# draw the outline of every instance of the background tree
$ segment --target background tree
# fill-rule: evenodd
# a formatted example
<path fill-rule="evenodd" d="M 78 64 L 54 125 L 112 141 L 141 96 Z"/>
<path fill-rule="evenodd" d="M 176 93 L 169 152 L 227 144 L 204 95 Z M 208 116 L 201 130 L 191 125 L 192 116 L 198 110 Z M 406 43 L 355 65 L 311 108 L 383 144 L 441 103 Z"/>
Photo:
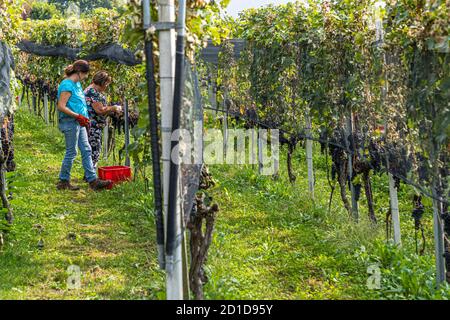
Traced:
<path fill-rule="evenodd" d="M 34 2 L 31 7 L 30 19 L 33 20 L 46 20 L 59 17 L 60 16 L 60 12 L 54 4 L 43 2 Z"/>

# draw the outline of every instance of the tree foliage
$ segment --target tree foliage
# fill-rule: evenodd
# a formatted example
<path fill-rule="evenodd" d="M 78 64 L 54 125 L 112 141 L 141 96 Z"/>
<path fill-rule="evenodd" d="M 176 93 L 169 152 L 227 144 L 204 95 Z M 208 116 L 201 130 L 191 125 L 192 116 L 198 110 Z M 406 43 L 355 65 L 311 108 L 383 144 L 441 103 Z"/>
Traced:
<path fill-rule="evenodd" d="M 42 2 L 34 2 L 32 5 L 30 16 L 31 21 L 32 20 L 46 20 L 54 18 L 57 18 L 60 14 L 60 13 L 55 5 L 50 3 Z"/>
<path fill-rule="evenodd" d="M 450 2 L 444 0 L 426 1 L 414 0 L 386 1 L 384 6 L 371 0 L 357 1 L 348 0 L 337 2 L 298 2 L 247 10 L 236 20 L 235 36 L 247 40 L 247 47 L 240 60 L 233 64 L 224 56 L 219 67 L 220 98 L 225 90 L 233 102 L 235 112 L 245 116 L 251 108 L 256 110 L 258 120 L 266 126 L 282 131 L 280 142 L 289 146 L 289 153 L 305 137 L 306 117 L 312 116 L 314 132 L 323 145 L 323 151 L 328 146 L 333 162 L 331 178 L 339 178 L 344 204 L 346 200 L 347 177 L 352 169 L 351 179 L 356 186 L 366 185 L 366 196 L 370 198 L 370 174 L 390 171 L 400 181 L 413 185 L 430 196 L 435 189 L 444 208 L 448 202 L 448 169 L 446 165 L 449 151 L 449 75 L 448 33 Z M 352 168 L 346 163 L 351 158 Z"/>

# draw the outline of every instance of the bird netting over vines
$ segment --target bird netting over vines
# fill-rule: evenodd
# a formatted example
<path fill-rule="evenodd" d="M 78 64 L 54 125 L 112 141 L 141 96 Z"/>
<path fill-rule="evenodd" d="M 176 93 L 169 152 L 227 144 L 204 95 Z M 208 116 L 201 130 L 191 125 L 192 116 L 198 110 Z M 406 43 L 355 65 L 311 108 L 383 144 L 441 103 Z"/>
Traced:
<path fill-rule="evenodd" d="M 62 45 L 56 46 L 52 46 L 44 45 L 25 40 L 23 40 L 17 44 L 18 48 L 22 51 L 39 56 L 58 57 L 64 57 L 71 60 L 82 59 L 91 61 L 104 59 L 129 66 L 133 66 L 142 63 L 142 61 L 138 60 L 132 51 L 122 48 L 122 46 L 116 43 L 106 44 L 97 49 L 97 51 L 84 54 L 82 54 L 82 48 L 74 48 Z"/>
<path fill-rule="evenodd" d="M 10 114 L 12 110 L 11 109 L 13 105 L 12 100 L 12 96 L 10 88 L 11 70 L 14 69 L 14 59 L 12 53 L 10 49 L 4 42 L 0 42 L 0 117 L 2 120 L 4 116 Z"/>
<path fill-rule="evenodd" d="M 181 202 L 183 216 L 186 224 L 189 220 L 193 207 L 195 196 L 199 188 L 200 178 L 203 160 L 203 107 L 196 68 L 186 58 L 185 65 L 185 81 L 180 120 L 180 130 L 181 134 L 180 151 L 182 158 L 180 165 L 181 178 L 180 181 L 181 185 L 180 192 L 182 203 Z"/>

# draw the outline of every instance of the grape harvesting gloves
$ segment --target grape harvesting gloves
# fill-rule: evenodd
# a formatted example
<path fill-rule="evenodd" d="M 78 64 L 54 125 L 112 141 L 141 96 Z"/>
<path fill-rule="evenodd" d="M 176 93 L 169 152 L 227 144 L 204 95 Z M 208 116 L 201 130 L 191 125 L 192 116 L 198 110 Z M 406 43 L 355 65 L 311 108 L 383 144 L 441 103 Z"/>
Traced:
<path fill-rule="evenodd" d="M 87 118 L 79 114 L 76 118 L 76 119 L 80 125 L 80 126 L 84 127 L 88 127 L 90 122 L 91 121 Z"/>

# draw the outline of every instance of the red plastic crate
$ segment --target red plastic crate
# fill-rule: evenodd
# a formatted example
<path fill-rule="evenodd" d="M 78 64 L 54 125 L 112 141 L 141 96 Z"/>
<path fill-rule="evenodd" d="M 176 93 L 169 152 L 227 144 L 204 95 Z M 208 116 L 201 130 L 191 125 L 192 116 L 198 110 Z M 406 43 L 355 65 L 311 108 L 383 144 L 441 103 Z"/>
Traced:
<path fill-rule="evenodd" d="M 127 166 L 110 166 L 106 167 L 99 167 L 98 170 L 98 174 L 100 179 L 105 180 L 110 180 L 113 182 L 109 187 L 108 189 L 112 189 L 112 187 L 116 184 L 120 182 L 127 181 L 131 180 L 132 177 L 131 172 L 131 168 Z"/>

